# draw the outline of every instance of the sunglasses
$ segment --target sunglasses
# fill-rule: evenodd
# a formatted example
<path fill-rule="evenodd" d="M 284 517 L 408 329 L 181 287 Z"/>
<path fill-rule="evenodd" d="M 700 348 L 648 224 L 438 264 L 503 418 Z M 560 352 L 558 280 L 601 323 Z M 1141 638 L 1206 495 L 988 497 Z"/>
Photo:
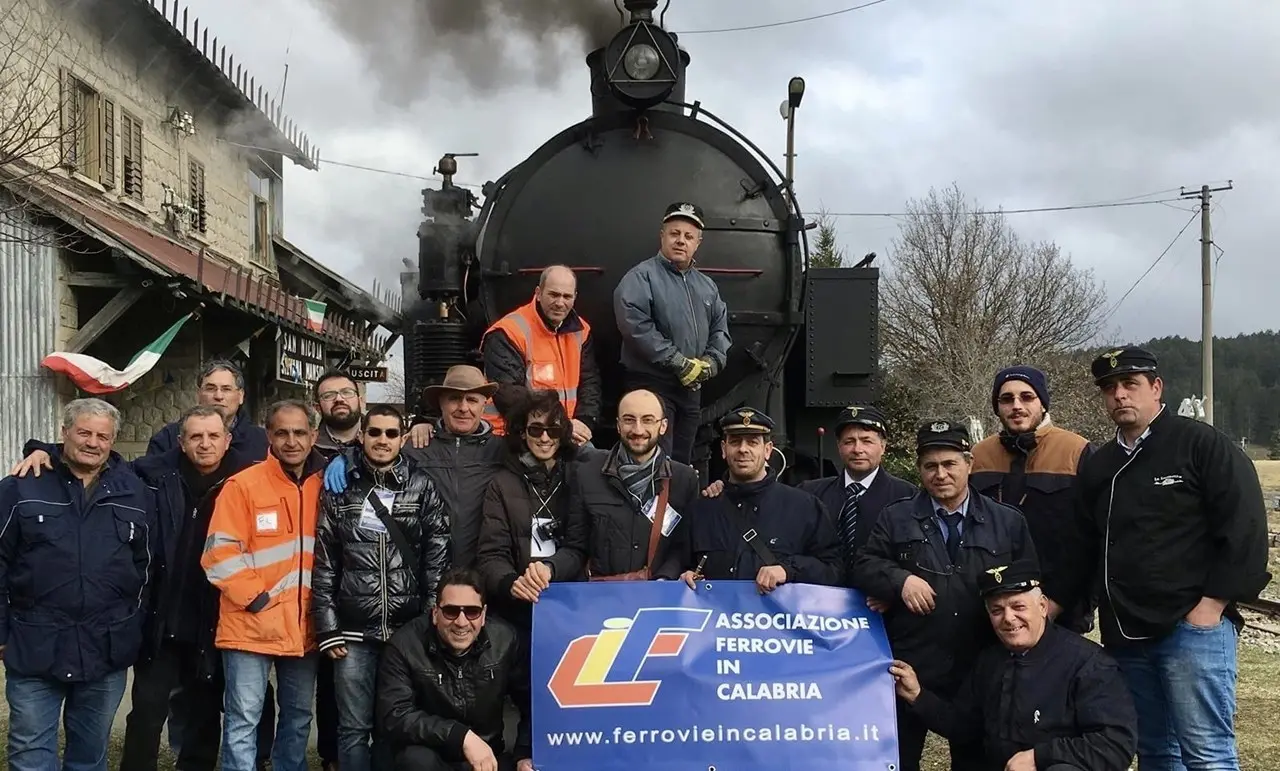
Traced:
<path fill-rule="evenodd" d="M 1034 394 L 1025 392 L 1015 396 L 1014 394 L 1003 394 L 998 397 L 998 402 L 1002 404 L 1013 404 L 1016 400 L 1025 403 L 1031 403 L 1037 400 L 1038 396 Z"/>
<path fill-rule="evenodd" d="M 559 424 L 555 424 L 551 426 L 546 426 L 537 423 L 529 424 L 524 430 L 525 434 L 534 438 L 541 438 L 549 432 L 558 432 L 561 428 Z"/>
<path fill-rule="evenodd" d="M 454 605 L 442 605 L 437 607 L 446 620 L 452 621 L 457 619 L 460 614 L 464 614 L 467 620 L 472 621 L 477 620 L 484 610 L 484 606 L 466 605 L 468 606 Z"/>
<path fill-rule="evenodd" d="M 377 427 L 372 427 L 364 430 L 364 434 L 373 438 L 378 438 L 385 435 L 388 439 L 396 439 L 400 437 L 402 433 L 401 429 L 395 428 L 384 429 Z"/>

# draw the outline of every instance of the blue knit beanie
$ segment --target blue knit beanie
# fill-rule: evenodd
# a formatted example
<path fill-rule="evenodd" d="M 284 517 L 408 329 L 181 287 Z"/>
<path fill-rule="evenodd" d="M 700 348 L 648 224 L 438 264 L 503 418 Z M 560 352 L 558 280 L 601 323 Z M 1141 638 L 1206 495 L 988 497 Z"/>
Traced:
<path fill-rule="evenodd" d="M 992 408 L 998 415 L 998 403 L 1000 390 L 1005 383 L 1012 380 L 1022 381 L 1029 385 L 1039 398 L 1045 410 L 1048 411 L 1050 407 L 1050 395 L 1048 386 L 1047 377 L 1043 371 L 1029 366 L 1019 365 L 1003 369 L 996 374 L 992 390 Z"/>

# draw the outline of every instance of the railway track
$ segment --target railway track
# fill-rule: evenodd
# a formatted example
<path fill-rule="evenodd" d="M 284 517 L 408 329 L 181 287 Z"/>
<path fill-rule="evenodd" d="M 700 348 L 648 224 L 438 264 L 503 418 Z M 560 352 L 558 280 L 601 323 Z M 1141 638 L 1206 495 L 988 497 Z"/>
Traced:
<path fill-rule="evenodd" d="M 1238 603 L 1240 607 L 1261 614 L 1269 616 L 1275 619 L 1280 619 L 1280 601 L 1261 598 L 1253 601 Z"/>
<path fill-rule="evenodd" d="M 1271 635 L 1280 636 L 1280 601 L 1261 598 L 1253 601 L 1237 603 L 1241 609 L 1250 613 L 1243 614 L 1245 626 Z"/>

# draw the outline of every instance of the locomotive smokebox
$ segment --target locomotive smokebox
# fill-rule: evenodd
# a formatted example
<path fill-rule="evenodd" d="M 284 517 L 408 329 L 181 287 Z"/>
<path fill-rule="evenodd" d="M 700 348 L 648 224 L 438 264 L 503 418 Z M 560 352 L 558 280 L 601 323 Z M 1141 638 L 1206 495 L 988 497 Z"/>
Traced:
<path fill-rule="evenodd" d="M 689 54 L 679 47 L 676 36 L 662 28 L 653 18 L 656 0 L 626 0 L 625 5 L 631 16 L 630 22 L 604 47 L 591 52 L 586 59 L 591 72 L 591 87 L 594 117 L 621 111 L 641 111 L 652 109 L 680 112 L 681 108 L 664 102 L 683 102 L 685 94 L 685 72 L 690 59 Z"/>

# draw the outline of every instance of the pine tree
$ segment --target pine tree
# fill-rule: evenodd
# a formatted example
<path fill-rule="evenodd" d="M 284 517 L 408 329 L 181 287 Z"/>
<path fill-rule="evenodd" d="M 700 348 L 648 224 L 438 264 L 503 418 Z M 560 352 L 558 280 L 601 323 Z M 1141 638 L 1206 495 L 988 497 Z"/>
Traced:
<path fill-rule="evenodd" d="M 819 213 L 816 219 L 818 226 L 818 235 L 814 246 L 810 253 L 809 266 L 818 268 L 841 267 L 844 261 L 844 249 L 838 245 L 838 235 L 834 221 L 825 211 Z"/>

